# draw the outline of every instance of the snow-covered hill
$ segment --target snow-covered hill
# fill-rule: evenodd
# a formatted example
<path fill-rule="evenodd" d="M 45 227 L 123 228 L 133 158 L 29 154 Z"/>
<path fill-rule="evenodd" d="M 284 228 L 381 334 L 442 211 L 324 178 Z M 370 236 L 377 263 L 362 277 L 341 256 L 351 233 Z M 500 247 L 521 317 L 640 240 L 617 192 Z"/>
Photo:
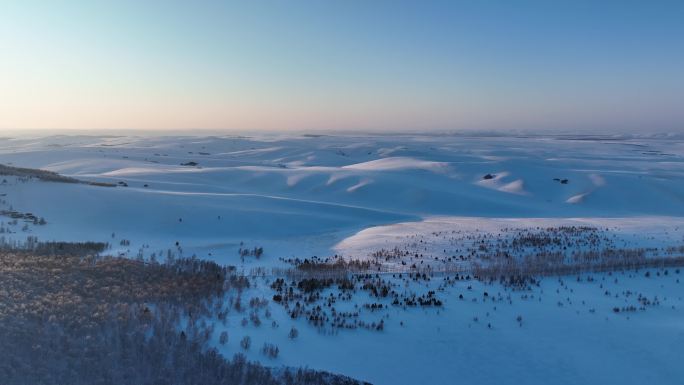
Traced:
<path fill-rule="evenodd" d="M 437 215 L 492 217 L 583 217 L 684 216 L 684 144 L 672 139 L 632 139 L 545 137 L 388 136 L 303 137 L 137 137 L 56 136 L 41 138 L 0 139 L 0 163 L 51 170 L 80 179 L 127 184 L 113 189 L 84 186 L 18 184 L 2 187 L 14 209 L 33 211 L 47 219 L 49 225 L 37 231 L 44 237 L 78 237 L 107 238 L 113 233 L 148 243 L 177 241 L 200 248 L 214 244 L 252 240 L 262 242 L 325 235 L 317 252 L 325 252 L 337 239 L 370 226 L 416 220 Z"/>

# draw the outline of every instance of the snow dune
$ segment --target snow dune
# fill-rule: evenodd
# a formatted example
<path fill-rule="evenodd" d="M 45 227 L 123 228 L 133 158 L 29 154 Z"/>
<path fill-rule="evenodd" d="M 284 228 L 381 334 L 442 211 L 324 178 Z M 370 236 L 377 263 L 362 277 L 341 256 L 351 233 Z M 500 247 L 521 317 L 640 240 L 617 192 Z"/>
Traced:
<path fill-rule="evenodd" d="M 524 189 L 524 182 L 521 178 L 517 180 L 513 181 L 502 186 L 497 190 L 516 194 L 524 194 L 526 193 Z"/>
<path fill-rule="evenodd" d="M 416 169 L 441 173 L 448 172 L 449 164 L 445 162 L 428 161 L 405 157 L 389 157 L 356 164 L 348 165 L 341 168 L 345 169 L 371 171 L 396 171 Z"/>

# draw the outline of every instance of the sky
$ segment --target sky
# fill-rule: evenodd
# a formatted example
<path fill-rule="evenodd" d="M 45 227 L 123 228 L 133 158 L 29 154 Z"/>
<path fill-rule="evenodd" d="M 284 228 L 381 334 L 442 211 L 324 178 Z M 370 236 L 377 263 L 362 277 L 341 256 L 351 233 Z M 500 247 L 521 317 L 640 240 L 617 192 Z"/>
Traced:
<path fill-rule="evenodd" d="M 684 1 L 578 0 L 514 1 L 474 0 L 470 1 L 294 0 L 290 1 L 54 0 L 0 0 L 0 129 L 203 129 L 323 131 L 327 130 L 384 131 L 518 130 L 615 132 L 684 132 Z"/>

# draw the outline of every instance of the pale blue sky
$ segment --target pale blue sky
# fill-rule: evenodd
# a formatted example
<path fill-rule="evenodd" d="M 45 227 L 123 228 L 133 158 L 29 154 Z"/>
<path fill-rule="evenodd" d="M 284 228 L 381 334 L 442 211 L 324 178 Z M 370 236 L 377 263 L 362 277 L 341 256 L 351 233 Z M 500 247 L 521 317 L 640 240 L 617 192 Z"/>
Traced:
<path fill-rule="evenodd" d="M 515 130 L 684 131 L 684 2 L 680 1 L 282 1 L 0 1 L 0 128 L 97 128 L 186 129 L 195 128 L 321 130 L 450 130 L 473 129 Z"/>

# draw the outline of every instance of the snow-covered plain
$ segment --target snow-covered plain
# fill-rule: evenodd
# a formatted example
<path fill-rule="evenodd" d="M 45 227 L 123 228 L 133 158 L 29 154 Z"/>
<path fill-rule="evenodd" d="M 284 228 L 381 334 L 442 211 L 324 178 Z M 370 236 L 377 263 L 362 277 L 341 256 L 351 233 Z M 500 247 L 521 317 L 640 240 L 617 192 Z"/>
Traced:
<path fill-rule="evenodd" d="M 49 170 L 83 180 L 118 184 L 114 187 L 18 180 L 8 176 L 0 186 L 1 209 L 34 214 L 47 220 L 45 225 L 10 224 L 10 218 L 0 218 L 4 238 L 21 240 L 33 234 L 40 239 L 108 241 L 114 252 L 134 257 L 165 256 L 168 252 L 210 259 L 242 268 L 285 266 L 279 258 L 341 255 L 348 259 L 366 258 L 374 251 L 419 243 L 425 260 L 453 254 L 454 241 L 432 235 L 441 231 L 468 235 L 500 232 L 504 229 L 593 225 L 628 247 L 684 246 L 684 139 L 676 137 L 467 136 L 463 135 L 311 136 L 282 135 L 244 136 L 61 136 L 0 138 L 0 164 Z M 264 358 L 255 347 L 247 357 L 273 365 L 305 366 L 338 372 L 378 384 L 453 383 L 642 383 L 677 384 L 684 380 L 684 326 L 682 274 L 657 275 L 654 268 L 648 278 L 642 272 L 592 274 L 593 282 L 581 277 L 547 278 L 530 292 L 507 292 L 499 285 L 463 280 L 438 292 L 445 306 L 430 309 L 392 307 L 366 316 L 372 319 L 387 317 L 384 331 L 344 330 L 331 334 L 289 317 L 282 307 L 272 302 L 268 306 L 279 327 L 240 325 L 243 314 L 231 314 L 227 327 L 232 342 L 220 348 L 228 355 L 240 351 L 238 340 L 249 334 L 258 348 L 264 342 L 275 342 L 282 352 L 276 360 Z M 658 299 L 659 305 L 626 315 L 611 309 L 636 301 L 627 291 Z M 259 278 L 249 294 L 266 298 L 273 296 L 269 278 Z M 264 247 L 264 256 L 240 258 L 238 248 Z M 436 289 L 442 277 L 437 275 L 429 282 L 409 284 L 416 290 Z M 497 304 L 483 297 L 483 291 L 512 297 Z M 286 336 L 293 325 L 301 334 L 293 341 Z"/>

